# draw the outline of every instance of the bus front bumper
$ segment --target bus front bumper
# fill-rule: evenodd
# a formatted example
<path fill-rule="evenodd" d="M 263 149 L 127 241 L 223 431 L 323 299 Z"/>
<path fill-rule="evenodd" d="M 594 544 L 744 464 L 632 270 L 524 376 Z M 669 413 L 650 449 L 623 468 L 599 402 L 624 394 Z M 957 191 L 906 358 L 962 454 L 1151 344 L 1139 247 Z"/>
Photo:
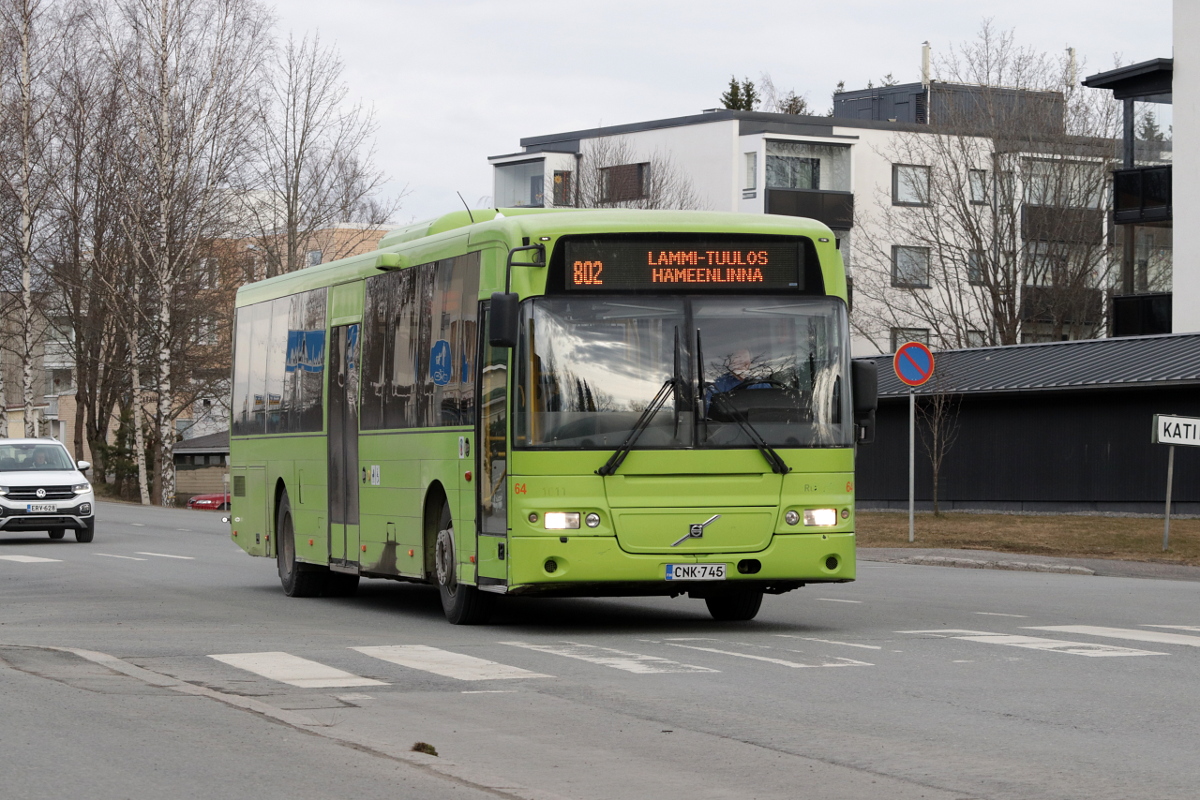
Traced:
<path fill-rule="evenodd" d="M 826 534 L 775 534 L 766 548 L 753 553 L 711 554 L 634 554 L 623 551 L 615 537 L 566 537 L 566 542 L 554 537 L 511 537 L 508 594 L 548 593 L 564 595 L 605 595 L 614 596 L 698 594 L 737 582 L 756 585 L 773 594 L 811 583 L 849 582 L 856 578 L 855 535 L 852 531 Z M 667 580 L 668 566 L 684 564 L 725 564 L 724 581 Z"/>

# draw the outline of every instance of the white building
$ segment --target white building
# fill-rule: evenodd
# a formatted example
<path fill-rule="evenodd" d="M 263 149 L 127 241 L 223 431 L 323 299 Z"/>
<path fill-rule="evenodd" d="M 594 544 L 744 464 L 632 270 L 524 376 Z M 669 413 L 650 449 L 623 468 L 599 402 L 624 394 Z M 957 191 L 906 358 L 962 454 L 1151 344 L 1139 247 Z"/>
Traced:
<path fill-rule="evenodd" d="M 1200 220 L 1200 53 L 1195 45 L 1200 32 L 1200 4 L 1192 0 L 1173 0 L 1173 70 L 1172 87 L 1173 127 L 1175 155 L 1171 188 L 1174 218 L 1182 223 L 1175 227 L 1175 249 L 1172 308 L 1173 312 L 1172 330 L 1176 333 L 1200 331 L 1200 226 L 1192 226 L 1188 220 Z"/>
<path fill-rule="evenodd" d="M 919 242 L 900 240 L 889 225 L 913 207 L 928 206 L 929 165 L 904 160 L 914 141 L 935 136 L 927 122 L 943 113 L 943 120 L 966 105 L 962 99 L 977 88 L 946 84 L 909 84 L 837 95 L 836 117 L 813 117 L 717 109 L 692 116 L 523 138 L 520 152 L 492 157 L 495 206 L 587 207 L 579 193 L 595 192 L 606 202 L 637 204 L 649 191 L 653 172 L 686 176 L 698 207 L 716 211 L 783 214 L 816 218 L 833 229 L 854 283 L 855 356 L 889 351 L 897 340 L 925 339 L 938 346 L 979 346 L 996 340 L 983 320 L 968 330 L 940 331 L 921 318 L 905 319 L 904 302 L 930 283 L 932 256 Z M 1035 104 L 1061 112 L 1061 94 L 998 90 L 1002 103 Z M 987 159 L 971 168 L 971 183 L 961 191 L 980 194 L 978 201 L 986 204 L 991 178 Z M 1107 241 L 1099 193 L 1088 209 L 1090 228 Z M 881 295 L 863 292 L 869 264 L 884 281 Z M 917 300 L 937 306 L 962 301 L 931 290 Z M 1031 318 L 1024 323 L 1023 340 L 1038 340 L 1040 323 Z M 596 150 L 620 150 L 620 160 L 596 158 Z M 1102 308 L 1102 294 L 1095 288 L 1095 306 Z M 883 294 L 887 313 L 877 306 Z"/>

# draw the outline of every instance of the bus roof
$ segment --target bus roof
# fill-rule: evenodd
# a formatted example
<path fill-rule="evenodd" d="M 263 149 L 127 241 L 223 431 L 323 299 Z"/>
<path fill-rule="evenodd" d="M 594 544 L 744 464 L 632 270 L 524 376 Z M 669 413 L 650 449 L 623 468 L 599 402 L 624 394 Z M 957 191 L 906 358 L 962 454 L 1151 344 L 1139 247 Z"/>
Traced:
<path fill-rule="evenodd" d="M 382 253 L 410 254 L 420 263 L 421 257 L 438 258 L 435 251 L 465 236 L 471 246 L 488 242 L 502 242 L 512 246 L 526 237 L 559 236 L 568 234 L 613 232 L 648 233 L 717 231 L 774 235 L 807 236 L 832 242 L 834 235 L 827 226 L 813 219 L 789 216 L 725 212 L 622 209 L 579 209 L 506 208 L 457 211 L 390 231 L 382 238 L 378 250 L 306 268 L 241 287 L 236 295 L 238 307 L 298 292 L 377 274 Z"/>

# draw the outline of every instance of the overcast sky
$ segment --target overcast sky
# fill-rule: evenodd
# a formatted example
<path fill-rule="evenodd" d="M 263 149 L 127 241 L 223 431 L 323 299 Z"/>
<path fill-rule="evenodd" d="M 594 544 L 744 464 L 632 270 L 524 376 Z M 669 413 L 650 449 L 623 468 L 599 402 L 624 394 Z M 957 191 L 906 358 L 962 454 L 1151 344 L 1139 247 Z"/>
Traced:
<path fill-rule="evenodd" d="M 839 79 L 850 91 L 891 72 L 901 83 L 919 80 L 921 42 L 929 39 L 936 53 L 975 36 L 985 15 L 1001 29 L 1014 29 L 1019 42 L 1050 52 L 1076 47 L 1082 77 L 1126 63 L 1171 56 L 1171 0 L 995 0 L 985 3 L 956 0 L 736 0 L 605 0 L 589 3 L 566 0 L 424 0 L 281 0 L 276 7 L 281 33 L 319 32 L 325 43 L 337 43 L 351 95 L 373 106 L 379 122 L 376 160 L 389 176 L 388 193 L 408 192 L 396 220 L 401 223 L 432 217 L 460 207 L 457 191 L 473 206 L 489 201 L 492 190 L 488 156 L 519 151 L 520 137 L 692 114 L 717 105 L 731 74 L 756 80 L 767 72 L 781 90 L 794 89 L 823 114 Z"/>

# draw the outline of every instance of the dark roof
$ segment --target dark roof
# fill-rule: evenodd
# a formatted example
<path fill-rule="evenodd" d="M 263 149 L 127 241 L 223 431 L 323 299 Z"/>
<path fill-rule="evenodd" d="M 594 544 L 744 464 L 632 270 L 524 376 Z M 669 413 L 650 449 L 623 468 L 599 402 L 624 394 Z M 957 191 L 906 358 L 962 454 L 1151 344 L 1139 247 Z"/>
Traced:
<path fill-rule="evenodd" d="M 1169 102 L 1169 97 L 1172 91 L 1173 59 L 1167 58 L 1159 58 L 1126 66 L 1089 76 L 1082 81 L 1082 85 L 1092 88 L 1113 90 L 1115 99 L 1142 98 L 1166 95 L 1166 99 L 1158 102 Z"/>
<path fill-rule="evenodd" d="M 1177 385 L 1200 384 L 1200 333 L 1114 338 L 955 350 L 935 351 L 935 377 L 924 386 L 917 389 L 917 393 L 941 392 L 974 394 L 1115 388 L 1140 388 Z M 858 359 L 877 363 L 880 397 L 899 397 L 908 393 L 909 388 L 898 380 L 892 366 L 892 354 Z"/>
<path fill-rule="evenodd" d="M 230 453 L 230 436 L 229 431 L 225 430 L 217 433 L 193 438 L 176 443 L 173 449 L 173 454 L 218 453 Z"/>

